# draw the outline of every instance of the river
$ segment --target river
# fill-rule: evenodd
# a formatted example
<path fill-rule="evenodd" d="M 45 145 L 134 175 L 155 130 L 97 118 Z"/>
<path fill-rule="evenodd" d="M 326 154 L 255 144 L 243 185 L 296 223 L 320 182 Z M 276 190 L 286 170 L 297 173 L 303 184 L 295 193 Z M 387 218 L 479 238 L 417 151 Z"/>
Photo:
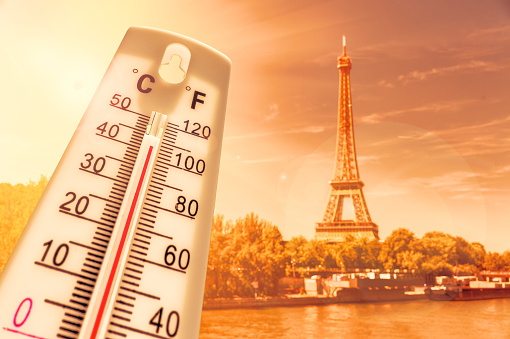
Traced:
<path fill-rule="evenodd" d="M 425 300 L 368 304 L 342 304 L 322 306 L 263 308 L 257 309 L 212 310 L 203 311 L 202 318 L 200 339 L 234 338 L 238 339 L 251 338 L 365 338 L 369 337 L 378 338 L 510 338 L 510 299 L 448 302 L 436 302 Z"/>

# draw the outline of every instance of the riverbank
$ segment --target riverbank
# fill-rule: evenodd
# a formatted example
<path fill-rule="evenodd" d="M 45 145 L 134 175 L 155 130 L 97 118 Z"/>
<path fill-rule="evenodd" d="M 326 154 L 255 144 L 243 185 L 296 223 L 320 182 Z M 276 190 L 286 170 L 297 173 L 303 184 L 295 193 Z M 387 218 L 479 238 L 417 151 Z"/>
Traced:
<path fill-rule="evenodd" d="M 279 297 L 240 298 L 231 298 L 205 299 L 203 305 L 203 310 L 236 309 L 273 307 L 285 307 L 308 306 L 328 305 L 346 303 L 371 303 L 393 301 L 404 301 L 422 299 L 426 299 L 424 292 L 418 293 L 396 294 L 388 293 L 385 291 L 378 292 L 374 291 L 369 294 L 363 293 L 358 290 L 347 293 L 343 293 L 339 296 L 335 297 L 331 297 L 320 295 L 316 296 L 300 295 L 292 294 Z"/>

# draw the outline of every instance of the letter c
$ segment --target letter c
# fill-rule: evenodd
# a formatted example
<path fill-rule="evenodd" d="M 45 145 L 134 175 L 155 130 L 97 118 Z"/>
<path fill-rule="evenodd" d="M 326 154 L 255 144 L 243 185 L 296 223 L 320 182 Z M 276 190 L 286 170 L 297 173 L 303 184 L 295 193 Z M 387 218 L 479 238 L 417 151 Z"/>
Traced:
<path fill-rule="evenodd" d="M 137 83 L 137 88 L 140 92 L 145 93 L 149 93 L 152 89 L 151 87 L 147 87 L 143 88 L 142 86 L 145 79 L 148 78 L 151 83 L 155 83 L 155 78 L 149 74 L 143 74 L 139 79 Z"/>

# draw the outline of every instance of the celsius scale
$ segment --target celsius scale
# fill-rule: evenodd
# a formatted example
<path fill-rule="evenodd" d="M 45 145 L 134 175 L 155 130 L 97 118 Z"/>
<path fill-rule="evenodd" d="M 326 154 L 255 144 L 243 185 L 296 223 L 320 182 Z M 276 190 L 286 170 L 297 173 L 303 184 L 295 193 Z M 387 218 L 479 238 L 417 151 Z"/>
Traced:
<path fill-rule="evenodd" d="M 129 338 L 198 338 L 223 131 L 228 86 L 231 62 L 227 57 L 202 43 L 177 34 L 151 28 L 133 27 L 128 30 L 4 270 L 0 278 L 0 337 L 7 339 L 38 338 L 116 339 Z"/>

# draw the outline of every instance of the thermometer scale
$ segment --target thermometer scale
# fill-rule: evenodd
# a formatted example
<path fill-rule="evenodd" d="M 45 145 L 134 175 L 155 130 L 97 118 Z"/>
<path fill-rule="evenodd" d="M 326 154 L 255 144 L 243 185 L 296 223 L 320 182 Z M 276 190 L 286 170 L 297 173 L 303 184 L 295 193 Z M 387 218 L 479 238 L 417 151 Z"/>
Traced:
<path fill-rule="evenodd" d="M 118 339 L 123 338 L 198 338 L 223 130 L 230 66 L 228 58 L 204 44 L 177 34 L 149 28 L 133 27 L 128 30 L 0 278 L 0 337 L 9 339 L 34 338 Z"/>

